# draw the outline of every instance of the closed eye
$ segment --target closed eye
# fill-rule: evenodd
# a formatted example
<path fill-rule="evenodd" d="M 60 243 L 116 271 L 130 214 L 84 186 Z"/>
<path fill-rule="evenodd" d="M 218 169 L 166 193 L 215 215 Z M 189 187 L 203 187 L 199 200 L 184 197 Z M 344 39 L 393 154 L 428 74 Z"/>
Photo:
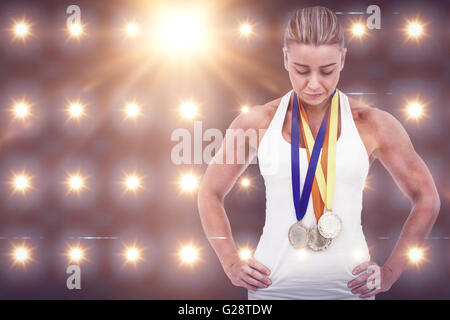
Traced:
<path fill-rule="evenodd" d="M 295 70 L 298 74 L 303 75 L 305 75 L 309 73 L 309 71 L 305 72 L 301 72 L 297 70 Z M 320 72 L 324 75 L 329 75 L 334 71 L 326 72 L 322 72 L 324 71 Z"/>

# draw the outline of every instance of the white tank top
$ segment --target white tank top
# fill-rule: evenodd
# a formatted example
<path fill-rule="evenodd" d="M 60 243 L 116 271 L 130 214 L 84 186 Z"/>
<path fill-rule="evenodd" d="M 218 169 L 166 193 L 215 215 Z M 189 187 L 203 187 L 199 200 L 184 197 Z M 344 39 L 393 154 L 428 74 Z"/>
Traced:
<path fill-rule="evenodd" d="M 283 96 L 272 120 L 260 143 L 258 150 L 258 160 L 260 171 L 264 179 L 266 191 L 266 216 L 263 231 L 253 257 L 271 270 L 270 278 L 273 283 L 267 288 L 259 288 L 255 291 L 248 290 L 248 299 L 359 299 L 358 295 L 352 294 L 346 283 L 356 277 L 352 275 L 352 269 L 362 262 L 371 260 L 361 225 L 361 217 L 363 189 L 370 165 L 367 153 L 354 122 L 347 96 L 339 90 L 341 117 L 341 133 L 337 141 L 336 156 L 335 191 L 332 210 L 342 219 L 342 230 L 326 250 L 317 252 L 309 249 L 297 250 L 292 247 L 288 239 L 288 230 L 297 220 L 293 203 L 291 175 L 291 146 L 282 135 L 282 130 L 292 90 Z M 308 164 L 306 148 L 300 148 L 300 192 L 303 188 Z M 308 228 L 316 224 L 311 195 L 306 213 L 301 222 Z"/>

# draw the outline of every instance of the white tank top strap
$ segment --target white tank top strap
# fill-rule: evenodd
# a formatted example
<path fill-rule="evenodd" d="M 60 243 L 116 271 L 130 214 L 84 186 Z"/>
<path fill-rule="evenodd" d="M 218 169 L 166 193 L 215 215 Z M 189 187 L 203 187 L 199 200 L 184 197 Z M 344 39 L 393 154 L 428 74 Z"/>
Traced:
<path fill-rule="evenodd" d="M 276 130 L 276 133 L 280 133 L 281 138 L 282 136 L 282 129 L 289 104 L 290 98 L 293 91 L 294 90 L 291 90 L 288 92 L 283 96 L 277 109 L 271 124 L 273 128 L 272 130 Z"/>

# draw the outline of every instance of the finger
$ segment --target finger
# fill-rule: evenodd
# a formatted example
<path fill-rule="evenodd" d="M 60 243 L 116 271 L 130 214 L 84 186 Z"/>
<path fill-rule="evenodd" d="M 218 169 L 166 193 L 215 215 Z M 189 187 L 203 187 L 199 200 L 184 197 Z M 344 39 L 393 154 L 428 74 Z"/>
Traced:
<path fill-rule="evenodd" d="M 251 267 L 258 270 L 260 272 L 267 275 L 270 275 L 270 270 L 265 266 L 264 265 L 253 258 L 252 258 L 250 259 L 249 259 L 248 263 L 250 266 Z"/>
<path fill-rule="evenodd" d="M 380 290 L 382 289 L 374 289 L 370 291 L 362 294 L 360 297 L 363 298 L 368 298 L 374 296 L 382 291 Z"/>
<path fill-rule="evenodd" d="M 367 268 L 371 262 L 372 261 L 368 261 L 364 262 L 360 264 L 356 267 L 353 269 L 352 274 L 354 275 L 358 274 L 367 269 Z"/>
<path fill-rule="evenodd" d="M 261 273 L 257 270 L 253 269 L 248 266 L 245 266 L 243 269 L 245 273 L 252 277 L 253 278 L 266 285 L 266 286 L 271 284 L 271 280 L 267 277 Z"/>
<path fill-rule="evenodd" d="M 251 276 L 248 275 L 244 277 L 243 280 L 247 283 L 258 288 L 266 288 L 269 286 L 265 284 L 256 279 L 251 277 Z"/>
<path fill-rule="evenodd" d="M 360 286 L 355 288 L 350 291 L 354 294 L 356 294 L 363 293 L 368 290 L 370 289 L 368 288 L 367 284 Z"/>
<path fill-rule="evenodd" d="M 368 278 L 371 276 L 371 275 L 372 274 L 367 272 L 348 282 L 348 287 L 350 288 L 360 285 L 358 284 L 366 283 Z"/>
<path fill-rule="evenodd" d="M 257 289 L 257 287 L 252 285 L 248 283 L 242 279 L 241 281 L 240 279 L 240 286 L 241 286 L 250 290 L 256 291 Z"/>

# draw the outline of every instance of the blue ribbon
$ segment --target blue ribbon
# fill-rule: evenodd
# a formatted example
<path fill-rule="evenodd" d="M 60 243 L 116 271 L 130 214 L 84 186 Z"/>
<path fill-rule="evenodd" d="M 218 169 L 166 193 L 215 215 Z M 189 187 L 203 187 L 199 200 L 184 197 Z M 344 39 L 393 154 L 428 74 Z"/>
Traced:
<path fill-rule="evenodd" d="M 302 219 L 306 213 L 309 200 L 320 153 L 323 145 L 325 135 L 328 116 L 330 108 L 329 107 L 324 116 L 318 133 L 314 145 L 308 167 L 303 190 L 300 198 L 300 182 L 299 147 L 299 112 L 296 93 L 294 91 L 294 97 L 292 113 L 291 136 L 291 172 L 293 192 L 293 198 L 296 215 L 298 222 Z M 337 89 L 335 89 L 331 97 L 332 100 Z"/>

